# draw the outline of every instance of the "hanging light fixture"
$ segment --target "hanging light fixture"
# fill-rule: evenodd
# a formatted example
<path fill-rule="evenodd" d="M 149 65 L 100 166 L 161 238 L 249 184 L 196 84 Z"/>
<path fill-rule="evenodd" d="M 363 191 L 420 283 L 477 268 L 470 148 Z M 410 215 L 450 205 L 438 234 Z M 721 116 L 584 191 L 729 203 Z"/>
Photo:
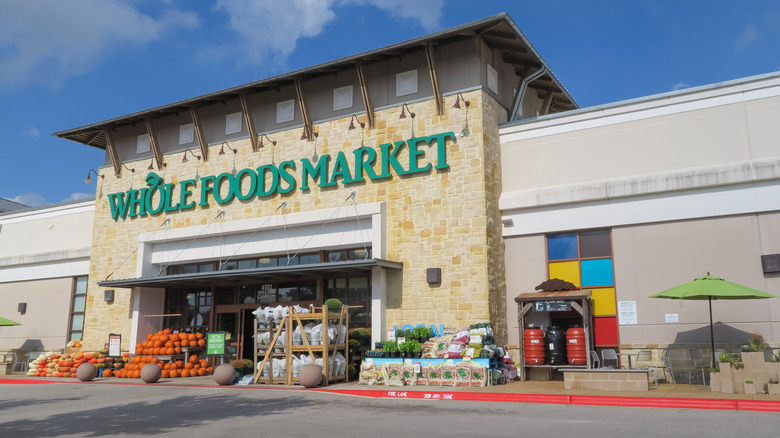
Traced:
<path fill-rule="evenodd" d="M 416 115 L 415 113 L 411 111 L 411 110 L 406 103 L 402 104 L 402 111 L 399 117 L 399 119 L 405 119 L 406 117 L 405 110 L 408 109 L 411 118 L 414 119 Z"/>
<path fill-rule="evenodd" d="M 120 171 L 115 173 L 116 177 L 120 177 L 121 175 L 121 167 L 123 167 L 133 173 L 135 172 L 135 170 L 134 168 L 130 168 L 124 163 L 123 162 L 120 166 Z"/>
<path fill-rule="evenodd" d="M 357 116 L 353 114 L 350 120 L 350 124 L 349 125 L 348 130 L 353 130 L 356 128 L 354 124 L 354 121 L 357 121 L 361 128 L 365 128 L 365 123 L 360 122 L 360 121 Z"/>
<path fill-rule="evenodd" d="M 308 137 L 305 126 L 302 131 L 301 141 L 302 140 L 308 140 Z"/>
<path fill-rule="evenodd" d="M 462 98 L 467 110 L 470 105 L 470 102 L 463 97 L 461 93 L 462 92 L 457 92 L 456 102 L 453 106 L 453 108 L 459 109 L 461 108 L 460 103 L 460 101 Z"/>
<path fill-rule="evenodd" d="M 95 173 L 96 177 L 98 177 L 102 179 L 106 176 L 104 175 L 99 175 L 97 171 L 93 169 L 89 169 L 88 174 L 84 182 L 87 183 L 91 183 L 92 181 L 90 177 L 91 173 Z"/>
<path fill-rule="evenodd" d="M 264 146 L 263 140 L 264 138 L 267 140 L 273 145 L 275 146 L 276 145 L 276 141 L 271 140 L 266 134 L 261 134 L 260 137 L 260 141 L 257 149 L 265 147 Z"/>
<path fill-rule="evenodd" d="M 219 151 L 218 155 L 223 155 L 225 154 L 224 147 L 227 146 L 232 152 L 233 150 L 234 155 L 238 153 L 237 149 L 233 149 L 228 143 L 223 141 L 221 146 L 220 153 Z"/>
<path fill-rule="evenodd" d="M 198 160 L 202 159 L 201 158 L 201 156 L 197 155 L 193 152 L 190 150 L 185 150 L 183 156 L 181 163 L 187 163 L 188 161 L 187 156 L 187 152 L 188 152 L 194 157 Z"/>
<path fill-rule="evenodd" d="M 154 165 L 155 159 L 153 158 L 150 162 L 149 167 L 148 165 L 147 170 L 154 170 Z M 162 165 L 163 168 L 167 167 L 167 163 L 163 162 Z"/>

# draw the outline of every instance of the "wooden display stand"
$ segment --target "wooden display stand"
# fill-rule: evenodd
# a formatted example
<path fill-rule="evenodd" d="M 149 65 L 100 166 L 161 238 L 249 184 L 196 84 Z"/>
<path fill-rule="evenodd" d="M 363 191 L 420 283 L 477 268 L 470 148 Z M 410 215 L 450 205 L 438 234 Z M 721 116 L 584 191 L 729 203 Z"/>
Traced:
<path fill-rule="evenodd" d="M 268 321 L 268 327 L 260 327 L 260 322 L 255 318 L 255 357 L 260 366 L 256 368 L 254 382 L 265 384 L 282 384 L 291 385 L 300 383 L 297 377 L 292 377 L 292 357 L 294 353 L 307 353 L 314 359 L 321 357 L 323 361 L 323 370 L 322 386 L 337 381 L 346 381 L 348 373 L 345 366 L 345 374 L 333 375 L 334 363 L 334 358 L 337 352 L 341 352 L 348 364 L 349 362 L 347 343 L 349 328 L 349 319 L 348 306 L 343 306 L 338 313 L 328 312 L 327 306 L 313 308 L 313 313 L 299 314 L 292 306 L 289 310 L 289 315 L 285 317 L 278 324 L 273 321 Z M 322 323 L 322 345 L 310 345 L 303 328 L 305 323 L 319 319 Z M 346 330 L 343 343 L 329 343 L 328 328 L 330 321 L 338 321 L 336 327 L 344 325 Z M 286 362 L 285 371 L 285 376 L 273 377 L 273 367 L 271 358 L 284 358 Z M 272 333 L 271 343 L 267 345 L 257 345 L 258 336 L 263 333 Z M 303 345 L 293 345 L 293 331 L 300 326 Z M 269 367 L 269 375 L 265 377 L 260 376 L 267 363 Z M 285 343 L 276 345 L 282 332 L 285 332 Z M 282 349 L 283 352 L 274 353 L 274 349 Z"/>

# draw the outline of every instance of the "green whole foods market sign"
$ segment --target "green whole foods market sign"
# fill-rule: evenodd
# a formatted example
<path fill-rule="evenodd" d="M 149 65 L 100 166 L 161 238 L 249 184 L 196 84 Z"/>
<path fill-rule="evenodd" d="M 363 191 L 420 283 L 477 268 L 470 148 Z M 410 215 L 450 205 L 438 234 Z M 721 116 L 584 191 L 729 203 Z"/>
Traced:
<path fill-rule="evenodd" d="M 247 168 L 238 171 L 234 174 L 230 172 L 202 177 L 197 181 L 193 179 L 180 181 L 178 185 L 178 195 L 174 195 L 176 184 L 167 183 L 153 171 L 146 176 L 147 187 L 109 194 L 108 199 L 113 220 L 159 214 L 163 212 L 180 211 L 209 206 L 212 200 L 221 205 L 237 199 L 246 200 L 290 193 L 297 189 L 309 191 L 314 184 L 321 188 L 365 182 L 366 178 L 372 181 L 392 178 L 394 173 L 400 176 L 407 176 L 429 171 L 432 167 L 437 170 L 445 170 L 449 168 L 447 161 L 447 139 L 455 140 L 453 131 L 430 136 L 379 145 L 377 149 L 364 146 L 354 150 L 354 165 L 350 167 L 346 154 L 340 151 L 335 157 L 325 154 L 313 163 L 307 158 L 300 159 L 298 163 L 292 159 L 278 164 L 263 165 L 255 169 Z M 420 165 L 420 160 L 426 156 L 425 146 L 433 147 L 437 148 L 427 164 Z M 408 148 L 408 162 L 400 163 L 398 156 L 404 148 Z M 194 198 L 198 194 L 198 203 Z"/>

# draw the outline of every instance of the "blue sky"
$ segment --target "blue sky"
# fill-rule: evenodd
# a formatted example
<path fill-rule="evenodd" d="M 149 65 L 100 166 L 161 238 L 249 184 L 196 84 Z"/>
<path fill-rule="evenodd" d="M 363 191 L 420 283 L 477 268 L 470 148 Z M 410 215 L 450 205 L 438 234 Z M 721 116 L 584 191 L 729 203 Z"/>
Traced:
<path fill-rule="evenodd" d="M 103 151 L 51 136 L 53 132 L 77 127 L 242 84 L 406 40 L 506 11 L 582 107 L 586 107 L 771 72 L 780 71 L 780 2 L 756 0 L 614 1 L 549 0 L 545 1 L 385 0 L 6 0 L 0 3 L 0 139 L 0 197 L 35 206 L 95 196 L 95 183 L 83 183 L 89 169 L 103 164 Z"/>

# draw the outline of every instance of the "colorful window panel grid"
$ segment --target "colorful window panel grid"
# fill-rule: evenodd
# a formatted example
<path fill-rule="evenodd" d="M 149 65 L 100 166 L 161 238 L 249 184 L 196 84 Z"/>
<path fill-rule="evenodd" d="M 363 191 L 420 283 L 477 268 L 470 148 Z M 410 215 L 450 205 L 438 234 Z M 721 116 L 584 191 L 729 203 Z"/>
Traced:
<path fill-rule="evenodd" d="M 578 287 L 586 288 L 592 291 L 591 301 L 593 306 L 594 324 L 594 342 L 596 346 L 618 346 L 618 328 L 616 316 L 616 298 L 614 284 L 614 273 L 611 246 L 611 230 L 597 230 L 587 232 L 547 235 L 547 251 L 549 278 L 559 278 L 572 283 Z"/>

